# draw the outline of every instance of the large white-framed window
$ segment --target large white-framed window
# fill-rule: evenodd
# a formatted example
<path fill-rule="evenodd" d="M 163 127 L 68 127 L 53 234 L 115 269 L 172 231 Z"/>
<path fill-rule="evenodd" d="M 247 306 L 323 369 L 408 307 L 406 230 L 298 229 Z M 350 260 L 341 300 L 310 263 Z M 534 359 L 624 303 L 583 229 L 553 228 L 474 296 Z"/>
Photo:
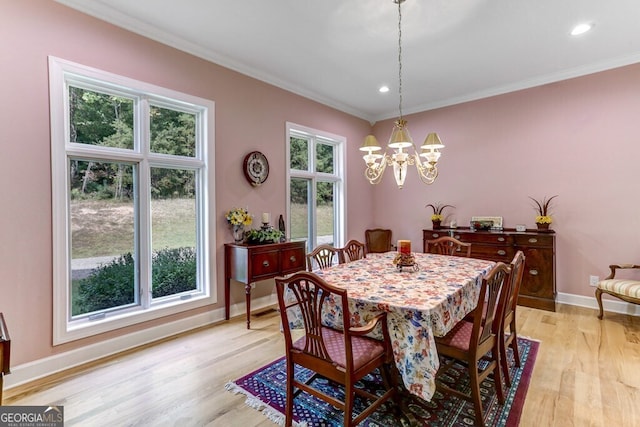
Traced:
<path fill-rule="evenodd" d="M 52 176 L 54 323 L 53 337 L 54 345 L 143 322 L 216 302 L 216 275 L 210 273 L 209 262 L 210 245 L 208 211 L 215 199 L 214 186 L 208 184 L 208 177 L 213 176 L 214 128 L 214 102 L 56 58 L 49 57 Z"/>
<path fill-rule="evenodd" d="M 306 240 L 308 252 L 323 242 L 337 247 L 344 245 L 345 227 L 345 207 L 346 193 L 345 172 L 346 138 L 338 135 L 287 122 L 286 126 L 287 204 L 287 229 L 288 237 L 293 240 Z"/>

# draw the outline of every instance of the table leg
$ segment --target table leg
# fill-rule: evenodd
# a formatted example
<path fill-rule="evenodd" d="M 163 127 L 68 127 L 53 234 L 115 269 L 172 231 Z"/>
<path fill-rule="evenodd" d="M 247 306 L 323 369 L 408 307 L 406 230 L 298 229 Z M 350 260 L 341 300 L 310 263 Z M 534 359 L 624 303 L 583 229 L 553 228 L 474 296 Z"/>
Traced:
<path fill-rule="evenodd" d="M 246 315 L 247 329 L 250 329 L 250 316 L 251 308 L 250 310 L 251 302 L 251 283 L 249 283 L 245 285 L 245 289 L 246 309 Z"/>

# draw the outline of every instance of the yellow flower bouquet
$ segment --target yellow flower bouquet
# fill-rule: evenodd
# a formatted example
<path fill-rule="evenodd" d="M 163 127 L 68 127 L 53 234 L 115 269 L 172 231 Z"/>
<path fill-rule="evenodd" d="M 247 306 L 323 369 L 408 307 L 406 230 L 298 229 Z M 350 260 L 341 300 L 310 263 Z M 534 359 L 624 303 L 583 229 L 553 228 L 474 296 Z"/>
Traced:
<path fill-rule="evenodd" d="M 437 203 L 435 204 L 428 204 L 424 207 L 430 207 L 433 213 L 431 216 L 431 220 L 433 224 L 433 228 L 436 229 L 440 228 L 440 224 L 444 217 L 443 212 L 445 208 L 449 207 L 454 208 L 454 206 L 446 204 Z"/>
<path fill-rule="evenodd" d="M 536 216 L 535 221 L 539 229 L 548 229 L 550 224 L 553 222 L 549 209 L 551 204 L 551 200 L 559 196 L 555 195 L 549 198 L 544 197 L 542 200 L 537 200 L 531 197 L 528 197 L 535 202 L 535 208 L 538 215 Z"/>
<path fill-rule="evenodd" d="M 550 224 L 553 222 L 551 216 L 547 216 L 540 215 L 536 216 L 535 222 L 538 224 Z"/>
<path fill-rule="evenodd" d="M 247 209 L 243 208 L 235 208 L 227 212 L 225 217 L 228 223 L 234 226 L 239 225 L 248 226 L 252 224 L 253 216 L 249 213 Z"/>
<path fill-rule="evenodd" d="M 433 221 L 441 221 L 443 218 L 443 212 L 445 208 L 449 207 L 454 208 L 452 205 L 436 203 L 437 204 L 429 204 L 425 205 L 425 207 L 429 207 L 432 209 L 433 213 L 431 217 L 432 222 Z"/>

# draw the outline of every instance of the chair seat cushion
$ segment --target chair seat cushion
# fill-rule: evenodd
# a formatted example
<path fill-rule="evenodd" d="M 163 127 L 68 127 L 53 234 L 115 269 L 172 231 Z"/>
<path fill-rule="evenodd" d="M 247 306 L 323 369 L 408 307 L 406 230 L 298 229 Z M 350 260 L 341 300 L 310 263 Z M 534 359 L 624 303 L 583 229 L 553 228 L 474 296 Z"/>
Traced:
<path fill-rule="evenodd" d="M 610 279 L 599 281 L 598 288 L 604 291 L 637 299 L 640 299 L 640 281 L 636 280 Z"/>
<path fill-rule="evenodd" d="M 354 363 L 354 369 L 357 370 L 370 361 L 384 353 L 384 347 L 382 342 L 366 337 L 358 337 L 352 336 L 351 340 Z M 346 368 L 346 353 L 343 333 L 327 327 L 322 327 L 322 334 L 323 338 L 328 353 L 332 360 L 340 367 Z M 293 347 L 299 350 L 303 351 L 305 347 L 306 337 L 304 336 L 293 343 Z"/>
<path fill-rule="evenodd" d="M 455 325 L 452 330 L 443 337 L 436 337 L 436 343 L 445 345 L 451 347 L 457 348 L 464 351 L 468 351 L 471 339 L 471 335 L 473 330 L 473 322 L 462 320 Z"/>

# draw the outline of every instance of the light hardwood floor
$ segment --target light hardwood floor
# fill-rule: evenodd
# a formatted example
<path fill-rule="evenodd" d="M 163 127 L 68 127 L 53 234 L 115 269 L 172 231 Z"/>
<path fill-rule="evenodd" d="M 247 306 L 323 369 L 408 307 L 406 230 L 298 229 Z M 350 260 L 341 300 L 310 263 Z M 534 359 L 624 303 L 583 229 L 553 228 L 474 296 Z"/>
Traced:
<path fill-rule="evenodd" d="M 25 386 L 5 390 L 4 405 L 64 405 L 65 426 L 271 426 L 275 425 L 257 411 L 246 406 L 244 397 L 225 391 L 224 384 L 252 371 L 284 354 L 283 340 L 279 331 L 279 318 L 275 310 L 252 316 L 251 330 L 246 330 L 243 317 L 147 346 Z M 603 322 L 597 319 L 595 310 L 559 305 L 556 313 L 522 307 L 518 307 L 519 335 L 539 339 L 541 343 L 520 426 L 640 426 L 640 318 L 625 315 L 606 313 Z"/>

